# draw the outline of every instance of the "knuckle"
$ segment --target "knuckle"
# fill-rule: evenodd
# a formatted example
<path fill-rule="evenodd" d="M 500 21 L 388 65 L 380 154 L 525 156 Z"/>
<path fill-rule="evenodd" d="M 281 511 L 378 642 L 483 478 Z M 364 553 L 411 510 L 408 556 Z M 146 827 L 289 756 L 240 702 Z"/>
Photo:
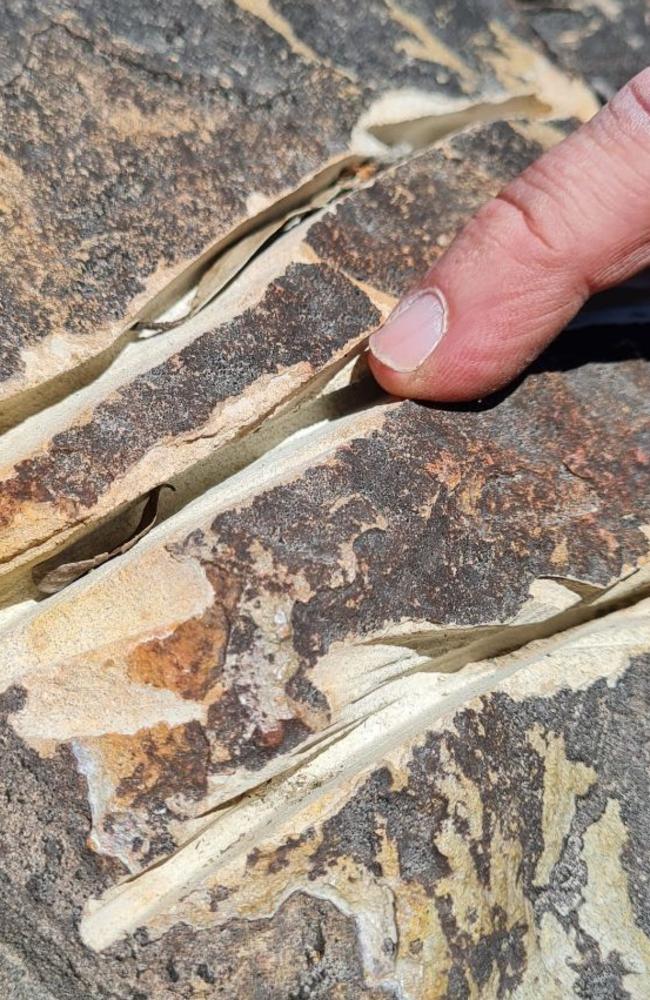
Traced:
<path fill-rule="evenodd" d="M 549 191 L 544 173 L 536 167 L 530 167 L 527 171 L 501 191 L 486 214 L 494 230 L 501 229 L 500 239 L 506 251 L 513 252 L 519 248 L 523 249 L 528 259 L 537 265 L 542 263 L 549 267 L 560 262 L 567 252 L 559 219 L 562 209 L 555 194 Z M 513 235 L 520 237 L 512 240 Z"/>
<path fill-rule="evenodd" d="M 607 106 L 612 116 L 616 119 L 619 126 L 627 132 L 632 132 L 643 136 L 650 144 L 650 66 L 628 82 L 612 99 Z"/>
<path fill-rule="evenodd" d="M 626 88 L 629 91 L 639 107 L 646 117 L 650 119 L 650 68 L 649 66 L 627 83 Z"/>

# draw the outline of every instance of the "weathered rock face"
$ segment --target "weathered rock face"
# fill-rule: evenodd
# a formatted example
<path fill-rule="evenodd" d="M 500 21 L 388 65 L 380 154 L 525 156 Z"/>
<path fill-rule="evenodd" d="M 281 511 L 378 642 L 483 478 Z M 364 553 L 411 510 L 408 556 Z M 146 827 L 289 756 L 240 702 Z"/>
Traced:
<path fill-rule="evenodd" d="M 36 981 L 46 982 L 51 996 L 292 996 L 310 990 L 317 997 L 481 996 L 579 996 L 603 982 L 610 995 L 645 997 L 648 987 L 648 908 L 643 879 L 648 831 L 648 723 L 649 607 L 645 604 L 493 664 L 478 664 L 469 671 L 463 706 L 454 709 L 454 678 L 447 677 L 448 702 L 426 671 L 411 676 L 410 718 L 403 700 L 310 762 L 301 779 L 314 785 L 315 795 L 301 799 L 301 788 L 277 787 L 273 815 L 263 815 L 264 798 L 250 799 L 247 812 L 214 814 L 208 827 L 172 860 L 129 883 L 85 914 L 80 930 L 93 947 L 110 946 L 99 956 L 78 941 L 79 899 L 98 893 L 118 877 L 121 868 L 92 850 L 84 840 L 89 830 L 84 786 L 67 749 L 42 758 L 18 739 L 10 722 L 5 730 L 7 811 L 1 828 L 10 850 L 4 849 L 3 938 L 22 955 Z M 5 710 L 14 714 L 23 700 L 17 690 L 5 698 Z M 365 765 L 349 773 L 361 747 L 372 748 Z"/>
<path fill-rule="evenodd" d="M 270 912 L 299 891 L 329 900 L 354 917 L 367 981 L 391 996 L 565 996 L 592 991 L 595 982 L 605 983 L 609 995 L 644 997 L 650 985 L 650 950 L 647 887 L 643 878 L 650 821 L 647 752 L 649 689 L 650 604 L 645 604 L 503 660 L 492 690 L 433 720 L 436 700 L 426 674 L 412 677 L 412 716 L 406 724 L 404 707 L 390 706 L 378 720 L 329 750 L 305 769 L 302 780 L 315 779 L 316 796 L 271 822 L 254 803 L 245 818 L 250 822 L 233 836 L 233 815 L 215 816 L 212 825 L 172 861 L 123 886 L 85 917 L 81 931 L 92 944 L 107 944 L 118 931 L 145 921 L 155 934 L 180 921 L 201 929 L 246 913 Z M 350 756 L 369 743 L 379 758 L 348 776 Z M 471 667 L 471 681 L 478 695 L 488 664 Z M 221 847 L 223 860 L 211 875 L 206 860 Z M 173 918 L 157 909 L 156 900 L 174 901 Z M 320 783 L 331 766 L 330 786 Z M 629 740 L 638 750 L 630 761 Z"/>
<path fill-rule="evenodd" d="M 572 72 L 584 75 L 593 87 L 604 99 L 608 99 L 630 79 L 648 65 L 648 34 L 650 30 L 650 8 L 646 0 L 592 0 L 553 0 L 552 4 L 543 0 L 520 0 L 519 7 L 529 18 L 532 27 L 562 64 Z"/>
<path fill-rule="evenodd" d="M 563 133 L 547 126 L 537 138 L 522 126 L 497 125 L 479 127 L 381 174 L 369 187 L 356 191 L 291 232 L 250 265 L 238 281 L 203 313 L 177 330 L 140 344 L 84 392 L 50 410 L 47 423 L 38 415 L 5 440 L 4 455 L 14 455 L 3 465 L 0 506 L 2 568 L 0 576 L 9 592 L 30 593 L 29 567 L 45 560 L 98 521 L 148 491 L 163 479 L 177 482 L 226 443 L 255 427 L 267 416 L 315 389 L 362 348 L 368 335 L 404 291 L 437 258 L 452 235 L 479 205 Z M 178 504 L 182 495 L 166 501 Z"/>
<path fill-rule="evenodd" d="M 488 2 L 477 5 L 460 44 L 462 56 L 438 37 L 439 21 L 424 9 L 410 13 L 395 4 L 370 2 L 354 5 L 367 44 L 332 48 L 332 17 L 340 27 L 349 16 L 348 4 L 322 18 L 319 4 L 287 4 L 285 10 L 257 0 L 129 4 L 33 0 L 9 5 L 9 36 L 2 57 L 2 250 L 0 285 L 3 303 L 0 382 L 8 422 L 14 395 L 33 390 L 19 407 L 34 406 L 34 391 L 43 383 L 102 354 L 139 315 L 163 305 L 171 282 L 183 280 L 186 269 L 257 214 L 326 168 L 337 171 L 353 154 L 355 128 L 383 93 L 417 88 L 423 101 L 388 99 L 382 113 L 389 121 L 433 111 L 439 113 L 531 94 L 568 114 L 587 115 L 593 107 L 589 92 L 553 69 L 532 35 L 511 13 Z"/>
<path fill-rule="evenodd" d="M 469 407 L 441 408 L 385 399 L 363 374 L 364 339 L 482 202 L 597 105 L 588 88 L 557 70 L 512 7 L 495 3 L 272 3 L 72 4 L 10 3 L 2 55 L 7 240 L 0 268 L 7 421 L 38 411 L 0 438 L 0 986 L 10 999 L 228 997 L 236 1000 L 647 997 L 650 992 L 650 909 L 646 881 L 649 827 L 650 657 L 650 356 L 644 327 L 589 329 L 567 334 L 506 394 Z M 137 500 L 167 479 L 177 488 L 162 495 L 159 526 L 136 546 L 46 600 L 33 585 L 32 572 L 104 551 L 127 536 Z M 562 122 L 485 121 L 542 112 Z M 139 314 L 155 337 L 124 331 Z"/>
<path fill-rule="evenodd" d="M 393 641 L 441 656 L 481 635 L 550 618 L 579 601 L 571 580 L 590 595 L 613 584 L 647 559 L 650 500 L 647 487 L 650 376 L 643 335 L 619 341 L 617 362 L 610 330 L 605 338 L 610 361 L 586 363 L 574 371 L 574 341 L 562 342 L 523 383 L 498 403 L 467 412 L 435 410 L 411 403 L 390 403 L 344 419 L 293 448 L 284 448 L 215 491 L 128 556 L 31 614 L 11 631 L 0 654 L 4 675 L 29 693 L 13 724 L 32 746 L 46 748 L 73 740 L 78 764 L 88 781 L 96 845 L 137 870 L 185 841 L 194 818 L 292 765 L 300 749 L 354 721 L 364 709 L 358 699 L 373 692 L 380 667 L 396 659 L 392 646 L 368 650 L 367 643 Z M 566 578 L 569 586 L 539 583 L 547 578 Z"/>

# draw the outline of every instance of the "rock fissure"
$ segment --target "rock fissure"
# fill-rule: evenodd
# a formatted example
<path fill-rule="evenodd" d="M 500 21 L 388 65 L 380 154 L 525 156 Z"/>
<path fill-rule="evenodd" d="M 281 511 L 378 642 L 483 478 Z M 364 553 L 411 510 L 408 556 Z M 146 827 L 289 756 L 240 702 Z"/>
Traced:
<path fill-rule="evenodd" d="M 338 789 L 373 765 L 377 767 L 403 744 L 413 742 L 435 729 L 437 721 L 486 696 L 534 666 L 543 671 L 546 658 L 560 655 L 564 646 L 580 640 L 585 628 L 595 628 L 595 643 L 606 634 L 610 619 L 605 617 L 601 626 L 586 625 L 556 634 L 539 646 L 526 646 L 501 660 L 475 664 L 474 674 L 461 672 L 455 676 L 460 683 L 454 690 L 452 678 L 441 679 L 425 672 L 395 681 L 396 697 L 386 698 L 380 708 L 361 716 L 352 727 L 289 772 L 246 795 L 190 841 L 154 867 L 141 872 L 127 882 L 110 890 L 103 899 L 88 905 L 80 930 L 88 946 L 100 950 L 112 945 L 120 936 L 152 923 L 160 913 L 184 900 L 189 900 L 199 884 L 213 878 L 222 881 L 220 872 L 255 854 L 270 838 L 281 840 L 284 830 L 301 827 L 297 815 L 313 813 L 315 801 L 321 801 L 317 810 L 323 823 Z M 634 602 L 618 614 L 634 614 L 638 607 L 641 622 L 647 623 L 648 602 Z"/>
<path fill-rule="evenodd" d="M 328 167 L 310 180 L 248 220 L 220 242 L 218 251 L 214 248 L 203 258 L 203 262 L 193 265 L 195 276 L 189 284 L 194 291 L 189 290 L 185 281 L 174 304 L 164 315 L 170 315 L 181 302 L 192 313 L 193 303 L 199 295 L 199 309 L 187 318 L 170 319 L 170 328 L 154 338 L 140 339 L 142 332 L 132 328 L 121 343 L 126 353 L 112 351 L 105 370 L 80 393 L 74 393 L 48 413 L 55 419 L 68 419 L 64 414 L 80 411 L 89 404 L 97 407 L 100 413 L 114 410 L 115 386 L 122 387 L 124 377 L 121 371 L 142 369 L 144 373 L 117 393 L 135 392 L 136 386 L 141 383 L 145 395 L 154 393 L 159 400 L 157 405 L 165 409 L 165 419 L 169 421 L 170 394 L 163 395 L 162 378 L 160 388 L 147 378 L 147 364 L 155 364 L 155 357 L 166 358 L 168 373 L 164 380 L 170 383 L 182 375 L 183 360 L 193 350 L 192 343 L 199 344 L 192 330 L 207 330 L 202 339 L 206 341 L 213 335 L 209 330 L 211 321 L 200 318 L 205 314 L 218 324 L 224 309 L 232 327 L 242 323 L 247 313 L 237 306 L 238 296 L 244 304 L 267 290 L 268 297 L 284 294 L 282 273 L 283 255 L 291 254 L 299 238 L 320 261 L 321 248 L 312 248 L 309 242 L 311 233 L 327 228 L 340 212 L 345 213 L 358 197 L 364 197 L 375 188 L 385 183 L 390 187 L 393 173 L 411 169 L 409 157 L 396 167 L 376 162 L 369 176 L 367 166 L 344 182 L 344 192 L 331 183 L 360 159 L 346 159 Z M 341 303 L 353 311 L 363 304 L 367 317 L 359 334 L 350 339 L 347 349 L 326 359 L 326 363 L 315 367 L 313 372 L 302 374 L 297 367 L 293 375 L 283 366 L 277 379 L 277 391 L 268 392 L 263 386 L 270 383 L 268 374 L 258 381 L 259 391 L 276 400 L 256 413 L 254 402 L 248 403 L 242 394 L 241 407 L 242 416 L 237 427 L 219 420 L 217 408 L 205 427 L 206 417 L 209 413 L 203 400 L 199 400 L 204 414 L 203 419 L 189 415 L 201 427 L 196 434 L 179 427 L 182 433 L 167 439 L 169 448 L 189 454 L 198 448 L 200 460 L 178 459 L 182 470 L 180 477 L 173 465 L 169 466 L 165 478 L 177 486 L 176 500 L 173 505 L 161 507 L 161 521 L 180 510 L 187 498 L 191 499 L 198 494 L 178 487 L 178 477 L 186 482 L 207 465 L 216 467 L 216 477 L 202 476 L 200 489 L 207 489 L 224 478 L 219 469 L 221 452 L 233 436 L 242 441 L 263 425 L 275 419 L 274 414 L 303 405 L 308 398 L 317 395 L 345 364 L 347 360 L 363 351 L 367 334 L 375 327 L 377 318 L 386 314 L 397 298 L 360 277 L 357 269 L 330 252 L 321 266 L 323 276 L 329 272 L 340 277 L 342 299 L 350 298 L 349 305 Z M 29 566 L 21 567 L 20 563 L 34 548 L 31 542 L 16 549 L 14 556 L 19 562 L 15 571 L 4 585 L 5 603 L 34 596 L 28 585 Z M 89 528 L 105 523 L 110 536 L 116 528 L 112 528 L 114 511 L 124 511 L 127 505 L 127 485 L 119 486 L 120 469 L 115 468 L 110 474 L 118 479 L 118 490 L 112 512 L 106 501 L 89 522 Z M 81 535 L 63 512 L 52 514 L 66 522 L 60 533 L 53 531 L 46 536 L 58 540 L 52 551 L 45 553 L 48 562 L 69 546 L 78 542 Z M 212 286 L 201 299 L 202 282 L 210 276 L 223 260 L 233 254 L 237 259 L 240 246 L 252 238 L 253 242 L 240 258 L 229 262 L 222 277 L 225 283 Z M 351 387 L 346 409 L 338 412 L 350 412 L 364 405 L 368 395 L 367 386 Z M 67 447 L 64 433 L 52 436 L 50 448 L 58 456 L 73 453 L 80 446 L 75 439 Z M 287 217 L 298 217 L 304 210 L 312 217 L 286 232 L 275 231 L 275 224 L 284 227 Z M 21 428 L 17 428 L 10 436 L 13 446 L 24 447 Z M 490 182 L 485 166 L 478 163 L 475 169 L 483 184 Z M 157 442 L 152 428 L 150 447 L 156 443 L 164 444 L 165 436 L 160 431 Z M 435 193 L 431 205 L 433 213 L 443 211 L 442 204 L 436 209 Z M 72 437 L 78 439 L 84 432 L 81 426 L 72 432 Z M 214 393 L 210 378 L 206 377 L 206 392 Z M 263 235 L 262 245 L 255 246 L 256 232 Z M 174 355 L 175 343 L 188 345 Z M 39 424 L 34 417 L 30 423 L 39 435 Z M 163 365 L 157 365 L 151 372 L 163 374 Z M 128 437 L 135 437 L 135 428 L 127 428 Z M 90 557 L 94 554 L 90 543 L 86 548 Z M 152 489 L 156 480 L 146 483 L 146 488 Z M 89 455 L 83 462 L 91 462 L 95 459 Z M 263 370 L 268 369 L 270 362 L 264 361 Z M 457 127 L 466 124 L 465 120 L 456 122 Z M 38 458 L 34 464 L 34 475 L 39 463 Z M 324 287 L 322 295 L 331 295 Z M 297 366 L 301 366 L 300 358 L 296 357 Z M 356 192 L 350 193 L 349 187 L 356 188 Z M 316 273 L 314 280 L 321 283 L 319 277 Z M 195 395 L 196 391 L 192 386 L 189 391 Z M 101 536 L 98 545 L 105 545 Z M 269 246 L 266 242 L 267 238 L 273 240 Z M 314 309 L 306 303 L 304 309 Z M 94 402 L 96 393 L 100 402 Z M 100 436 L 105 436 L 98 426 Z M 519 138 L 523 148 L 526 144 Z M 138 323 L 147 323 L 143 318 Z M 252 384 L 251 390 L 258 391 Z"/>
<path fill-rule="evenodd" d="M 650 759 L 649 368 L 644 281 L 600 297 L 509 390 L 476 405 L 440 407 L 386 399 L 368 376 L 363 353 L 368 337 L 486 201 L 595 111 L 643 58 L 649 25 L 645 0 L 563 0 L 562 5 L 501 0 L 296 3 L 292 0 L 168 0 L 12 0 L 4 11 L 0 100 L 0 299 L 0 424 L 14 427 L 0 438 L 0 890 L 0 991 L 15 1000 L 232 998 L 236 1000 L 425 1000 L 650 996 L 647 864 Z M 93 570 L 51 597 L 35 599 L 31 572 L 37 561 L 56 584 Z"/>

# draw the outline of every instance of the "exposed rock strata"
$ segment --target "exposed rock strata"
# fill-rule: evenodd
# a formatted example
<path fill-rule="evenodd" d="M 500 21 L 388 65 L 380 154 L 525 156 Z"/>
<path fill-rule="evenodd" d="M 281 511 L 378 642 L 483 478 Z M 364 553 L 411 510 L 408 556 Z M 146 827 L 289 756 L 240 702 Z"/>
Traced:
<path fill-rule="evenodd" d="M 329 779 L 328 762 L 340 747 L 354 789 L 357 772 L 376 765 L 384 734 L 420 735 L 437 713 L 472 695 L 473 674 L 453 671 L 491 648 L 517 643 L 576 619 L 593 598 L 647 560 L 648 362 L 638 355 L 640 342 L 626 337 L 612 357 L 608 334 L 607 360 L 575 366 L 575 339 L 562 341 L 526 380 L 497 404 L 460 413 L 397 402 L 356 415 L 283 447 L 159 529 L 129 554 L 8 625 L 2 641 L 2 680 L 8 691 L 8 738 L 19 743 L 32 775 L 57 763 L 58 796 L 79 802 L 68 828 L 83 830 L 85 863 L 108 874 L 75 897 L 75 906 L 113 884 L 120 873 L 191 853 L 197 842 L 219 885 L 221 848 L 210 845 L 215 820 L 211 811 L 247 792 L 232 814 L 236 832 L 250 827 L 258 809 L 274 827 L 284 809 Z M 176 923 L 172 900 L 194 887 L 204 899 L 202 866 L 185 884 L 173 860 L 156 870 L 174 875 L 171 898 L 157 888 L 151 904 L 157 921 Z M 107 918 L 89 918 L 88 942 L 109 945 L 127 918 L 109 908 Z M 359 945 L 365 985 L 389 987 L 373 970 L 380 953 L 364 939 Z M 270 916 L 267 903 L 232 911 L 226 922 Z M 386 895 L 361 880 L 356 890 L 371 909 Z M 10 805 L 7 828 L 34 820 Z M 287 843 L 303 835 L 288 809 Z M 516 764 L 499 737 L 494 753 L 502 753 L 504 769 Z M 351 910 L 334 892 L 329 905 L 351 918 Z M 487 690 L 497 682 L 498 667 L 485 669 Z M 278 886 L 286 865 L 278 860 L 277 873 L 268 885 Z M 601 660 L 587 656 L 589 670 L 601 670 Z M 74 857 L 81 849 L 78 840 L 64 849 Z M 221 923 L 216 901 L 206 909 Z"/>
<path fill-rule="evenodd" d="M 646 880 L 649 820 L 650 673 L 650 355 L 643 325 L 567 333 L 508 393 L 473 406 L 446 409 L 381 399 L 349 364 L 392 303 L 437 256 L 476 207 L 576 122 L 481 125 L 416 154 L 468 120 L 529 113 L 585 117 L 597 106 L 587 87 L 558 71 L 509 3 L 268 2 L 139 4 L 11 0 L 0 64 L 8 240 L 1 272 L 6 420 L 46 407 L 0 440 L 3 582 L 0 627 L 0 992 L 12 1000 L 231 998 L 237 1000 L 436 1000 L 446 998 L 647 997 L 650 991 L 650 908 Z M 65 560 L 64 546 L 97 554 L 127 537 L 142 495 L 166 478 L 178 488 L 161 509 L 164 522 L 134 547 L 53 597 L 37 601 L 29 573 L 41 560 Z M 245 268 L 214 302 L 190 318 L 197 257 L 261 223 L 264 205 L 281 221 L 300 202 L 311 214 L 256 255 L 230 242 Z M 149 325 L 166 304 L 174 303 L 153 339 L 122 331 L 140 315 Z M 594 4 L 627 35 L 635 5 Z M 344 196 L 328 187 L 355 148 L 373 164 L 348 164 Z"/>
<path fill-rule="evenodd" d="M 256 427 L 267 416 L 311 393 L 351 357 L 361 351 L 370 332 L 412 282 L 435 261 L 454 234 L 479 206 L 561 134 L 558 129 L 497 124 L 472 130 L 381 174 L 368 188 L 355 191 L 273 244 L 206 310 L 176 330 L 135 345 L 97 383 L 6 435 L 0 454 L 1 579 L 7 592 L 24 596 L 30 591 L 29 567 L 50 558 L 74 538 L 162 482 L 183 478 L 227 443 Z M 162 500 L 168 508 L 185 500 L 183 490 Z"/>
<path fill-rule="evenodd" d="M 3 308 L 0 359 L 2 424 L 64 391 L 69 379 L 38 389 L 85 362 L 87 371 L 72 378 L 86 378 L 134 319 L 161 308 L 187 281 L 186 272 L 219 242 L 326 168 L 340 169 L 363 137 L 358 124 L 434 112 L 438 114 L 535 94 L 549 110 L 585 117 L 595 105 L 587 87 L 570 81 L 547 60 L 533 33 L 509 9 L 486 2 L 458 6 L 467 28 L 454 50 L 455 13 L 438 24 L 425 9 L 408 14 L 395 3 L 355 3 L 353 16 L 363 22 L 364 45 L 332 47 L 332 15 L 353 40 L 350 5 L 288 4 L 286 10 L 253 0 L 167 3 L 83 2 L 14 0 L 7 9 L 8 31 L 0 61 L 2 255 L 0 281 Z M 15 395 L 32 392 L 14 406 Z"/>

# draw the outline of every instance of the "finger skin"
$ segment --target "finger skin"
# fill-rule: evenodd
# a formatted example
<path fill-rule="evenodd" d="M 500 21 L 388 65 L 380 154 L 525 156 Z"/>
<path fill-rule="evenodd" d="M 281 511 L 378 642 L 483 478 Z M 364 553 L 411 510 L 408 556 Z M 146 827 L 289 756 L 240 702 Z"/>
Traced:
<path fill-rule="evenodd" d="M 576 313 L 589 296 L 627 278 L 650 265 L 650 67 L 627 84 L 596 117 L 534 163 L 474 217 L 420 284 L 419 290 L 436 290 L 436 300 L 420 294 L 409 330 L 409 311 L 403 304 L 399 315 L 371 338 L 369 362 L 375 377 L 388 392 L 401 396 L 442 401 L 461 401 L 479 398 L 507 384 L 533 360 Z M 422 324 L 422 317 L 437 310 L 425 308 L 427 301 L 446 305 L 444 324 L 437 331 L 438 342 L 415 370 L 408 370 L 437 338 Z"/>

